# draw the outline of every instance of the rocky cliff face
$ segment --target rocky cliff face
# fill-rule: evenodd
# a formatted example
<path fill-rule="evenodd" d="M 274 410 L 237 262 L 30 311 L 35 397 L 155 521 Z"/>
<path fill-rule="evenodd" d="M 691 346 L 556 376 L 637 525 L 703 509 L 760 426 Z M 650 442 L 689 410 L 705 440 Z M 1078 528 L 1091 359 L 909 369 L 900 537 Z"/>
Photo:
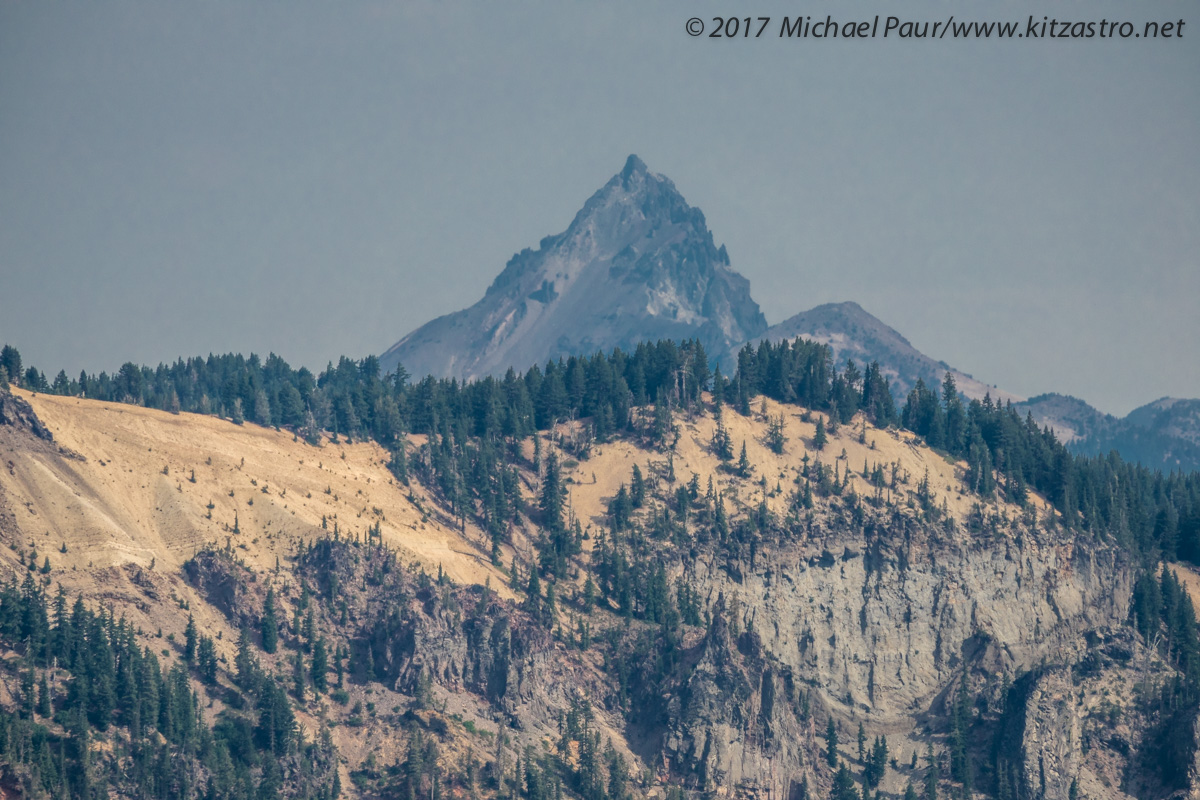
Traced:
<path fill-rule="evenodd" d="M 926 542 L 905 547 L 872 542 L 845 542 L 843 553 L 853 546 L 873 547 L 876 555 L 845 559 L 822 569 L 820 559 L 796 576 L 791 585 L 778 585 L 775 603 L 790 600 L 787 610 L 779 608 L 781 620 L 799 612 L 791 628 L 767 639 L 782 653 L 794 647 L 804 655 L 795 666 L 818 675 L 832 698 L 845 698 L 846 709 L 882 715 L 904 715 L 930 704 L 965 665 L 984 664 L 997 671 L 1020 672 L 1093 627 L 1119 624 L 1127 614 L 1130 584 L 1127 567 L 1113 550 L 1076 549 L 1072 543 L 1022 531 L 1012 538 L 977 546 L 963 542 Z M 813 644 L 801 647 L 806 634 Z"/>
<path fill-rule="evenodd" d="M 999 520 L 973 531 L 900 514 L 857 522 L 833 516 L 795 532 L 797 542 L 760 550 L 752 561 L 703 555 L 680 573 L 708 604 L 708 622 L 681 641 L 678 665 L 654 691 L 623 709 L 614 673 L 533 621 L 523 609 L 478 586 L 443 585 L 399 567 L 387 552 L 326 541 L 299 557 L 294 574 L 322 602 L 336 601 L 348 611 L 337 635 L 347 637 L 351 682 L 382 685 L 376 702 L 406 702 L 496 721 L 514 753 L 547 747 L 574 765 L 571 747 L 563 750 L 563 713 L 587 702 L 591 724 L 639 772 L 713 796 L 800 797 L 802 780 L 820 797 L 832 789 L 823 736 L 829 718 L 840 732 L 840 759 L 855 764 L 853 737 L 857 725 L 889 738 L 890 751 L 900 763 L 932 741 L 944 758 L 948 708 L 963 673 L 984 706 L 1001 709 L 1009 680 L 1021 678 L 1008 694 L 1017 698 L 1011 768 L 1017 797 L 1044 800 L 1154 796 L 1154 776 L 1141 777 L 1137 750 L 1148 726 L 1133 697 L 1109 692 L 1169 675 L 1123 623 L 1129 612 L 1131 568 L 1120 551 L 1049 528 Z M 244 603 L 229 605 L 231 575 L 243 570 L 221 554 L 203 553 L 184 567 L 190 581 L 235 622 L 260 613 L 261 597 L 243 592 Z M 896 795 L 922 774 L 903 763 L 885 771 L 881 790 Z M 997 713 L 977 722 L 990 749 Z M 1148 792 L 1123 791 L 1130 780 L 1151 784 Z M 284 642 L 301 634 L 284 623 Z"/>
<path fill-rule="evenodd" d="M 1072 798 L 1195 797 L 1200 790 L 1196 768 L 1196 710 L 1184 707 L 1166 715 L 1150 706 L 1160 687 L 1172 685 L 1175 675 L 1129 628 L 1092 631 L 1087 637 L 1062 650 L 1019 680 L 1010 692 L 1014 736 L 1006 756 L 1014 794 L 1038 800 L 1068 800 Z"/>
<path fill-rule="evenodd" d="M 813 771 L 817 742 L 810 717 L 826 713 L 838 720 L 845 742 L 859 720 L 872 732 L 890 732 L 895 753 L 923 749 L 920 720 L 941 710 L 947 692 L 964 669 L 973 677 L 1016 675 L 1079 650 L 1088 631 L 1118 627 L 1127 616 L 1131 584 L 1129 567 L 1121 553 L 1106 547 L 1078 546 L 1071 538 L 1017 524 L 999 536 L 948 535 L 900 517 L 862 530 L 816 530 L 805 544 L 763 556 L 756 570 L 743 564 L 734 578 L 724 564 L 700 559 L 691 577 L 703 591 L 723 598 L 694 668 L 671 707 L 664 753 L 686 772 L 727 785 Z"/>
<path fill-rule="evenodd" d="M 698 338 L 713 353 L 726 352 L 735 344 L 762 333 L 768 327 L 756 303 L 750 298 L 748 281 L 731 268 L 726 250 L 716 246 L 701 211 L 687 204 L 670 180 L 649 171 L 641 160 L 631 155 L 624 168 L 586 202 L 565 233 L 543 239 L 537 250 L 525 250 L 513 257 L 479 302 L 469 308 L 434 320 L 400 340 L 380 357 L 386 371 L 401 363 L 412 375 L 469 378 L 502 373 L 510 367 L 522 370 L 550 358 L 633 346 L 643 340 Z"/>
<path fill-rule="evenodd" d="M 832 774 L 825 763 L 823 733 L 830 717 L 841 732 L 842 758 L 854 763 L 852 733 L 861 721 L 872 736 L 887 734 L 893 754 L 902 759 L 933 740 L 942 752 L 949 699 L 965 670 L 979 696 L 998 695 L 1001 680 L 1028 674 L 1018 768 L 1024 797 L 1068 800 L 1071 783 L 1086 783 L 1085 797 L 1123 797 L 1101 783 L 1102 768 L 1085 760 L 1084 749 L 1111 749 L 1112 732 L 1087 730 L 1115 670 L 1140 668 L 1147 657 L 1122 625 L 1129 613 L 1132 569 L 1120 551 L 1041 524 L 998 516 L 974 526 L 927 520 L 911 512 L 870 512 L 858 518 L 834 506 L 789 531 L 786 541 L 764 544 L 750 557 L 734 557 L 703 547 L 675 563 L 674 572 L 704 599 L 709 621 L 680 641 L 678 664 L 651 692 L 623 708 L 614 674 L 531 619 L 525 610 L 478 586 L 443 586 L 402 569 L 388 553 L 325 540 L 299 558 L 293 573 L 319 603 L 337 603 L 346 614 L 335 635 L 347 637 L 351 681 L 380 683 L 389 697 L 423 697 L 425 706 L 446 702 L 509 729 L 514 750 L 557 737 L 563 712 L 582 699 L 593 704 L 596 726 L 635 765 L 699 791 L 794 797 L 803 778 L 818 792 L 828 790 Z M 239 627 L 261 614 L 262 588 L 230 557 L 205 551 L 183 566 L 190 583 Z M 899 793 L 914 775 L 903 770 L 885 776 L 884 790 Z M 1076 698 L 1075 674 L 1090 676 L 1088 703 Z M 1128 756 L 1142 734 L 1136 725 L 1123 734 Z M 285 620 L 281 633 L 285 643 L 300 636 Z M 559 621 L 566 626 L 574 612 L 568 602 Z M 594 617 L 598 637 L 609 622 Z"/>
<path fill-rule="evenodd" d="M 22 398 L 13 395 L 6 386 L 0 386 L 0 425 L 7 429 L 10 433 L 18 435 L 30 435 L 45 442 L 53 443 L 54 439 L 52 434 L 40 420 L 28 402 Z"/>
<path fill-rule="evenodd" d="M 1026 724 L 1023 751 L 1023 784 L 1032 796 L 1051 800 L 1066 800 L 1070 795 L 1073 782 L 1078 792 L 1078 776 L 1080 769 L 1081 720 L 1073 696 L 1074 690 L 1068 668 L 1059 668 L 1050 671 L 1036 682 L 1026 704 L 1025 713 Z"/>
<path fill-rule="evenodd" d="M 800 545 L 762 551 L 753 564 L 702 558 L 686 572 L 690 585 L 711 600 L 709 621 L 702 635 L 685 640 L 679 668 L 659 687 L 663 695 L 624 715 L 613 704 L 618 689 L 592 659 L 563 645 L 521 611 L 478 586 L 442 587 L 390 566 L 386 551 L 366 552 L 345 543 L 323 543 L 300 559 L 295 574 L 320 597 L 336 598 L 346 607 L 352 681 L 377 681 L 397 696 L 441 698 L 498 721 L 513 732 L 514 747 L 555 737 L 563 710 L 584 698 L 595 704 L 597 724 L 634 764 L 659 765 L 671 778 L 699 791 L 791 796 L 806 775 L 816 791 L 830 785 L 822 751 L 825 720 L 832 717 L 842 732 L 844 758 L 853 762 L 851 735 L 858 722 L 890 736 L 893 753 L 907 755 L 943 729 L 927 724 L 945 714 L 946 694 L 964 669 L 978 686 L 1040 668 L 1026 699 L 1020 765 L 1025 797 L 1067 800 L 1072 782 L 1087 780 L 1091 796 L 1109 796 L 1083 764 L 1084 728 L 1089 709 L 1073 696 L 1072 667 L 1088 654 L 1091 632 L 1117 627 L 1129 612 L 1129 567 L 1115 549 L 1077 546 L 1070 537 L 1015 526 L 983 541 L 938 531 L 902 517 L 861 527 L 839 525 L 805 531 Z M 243 571 L 226 557 L 203 552 L 184 567 L 189 579 L 235 623 L 260 612 L 261 597 L 229 605 L 231 574 Z M 897 789 L 904 776 L 892 775 L 887 788 Z M 284 640 L 301 634 L 284 625 Z M 366 592 L 367 579 L 382 586 Z"/>

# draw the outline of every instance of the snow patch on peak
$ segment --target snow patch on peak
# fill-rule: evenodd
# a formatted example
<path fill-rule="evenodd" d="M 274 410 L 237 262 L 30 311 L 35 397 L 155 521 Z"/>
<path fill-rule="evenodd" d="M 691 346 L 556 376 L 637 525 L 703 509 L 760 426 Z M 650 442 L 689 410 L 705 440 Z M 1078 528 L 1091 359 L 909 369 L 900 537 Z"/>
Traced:
<path fill-rule="evenodd" d="M 668 283 L 660 286 L 647 288 L 647 302 L 645 308 L 646 313 L 653 317 L 663 318 L 689 325 L 704 325 L 705 319 L 687 299 L 681 296 L 678 290 L 673 284 Z"/>

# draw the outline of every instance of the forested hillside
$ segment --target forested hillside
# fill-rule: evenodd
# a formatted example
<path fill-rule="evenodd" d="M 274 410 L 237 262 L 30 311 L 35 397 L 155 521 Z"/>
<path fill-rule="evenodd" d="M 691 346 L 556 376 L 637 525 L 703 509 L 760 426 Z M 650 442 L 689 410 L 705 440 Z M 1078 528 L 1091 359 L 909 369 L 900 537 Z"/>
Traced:
<path fill-rule="evenodd" d="M 403 369 L 382 376 L 375 356 L 357 362 L 344 357 L 315 376 L 305 368 L 294 370 L 279 357 L 208 356 L 150 368 L 126 364 L 114 375 L 84 373 L 72 380 L 61 371 L 51 383 L 32 365 L 22 372 L 19 354 L 7 345 L 0 366 L 31 390 L 129 403 L 176 412 L 188 411 L 292 429 L 309 438 L 326 429 L 336 436 L 371 438 L 395 450 L 398 470 L 405 470 L 402 442 L 406 433 L 439 435 L 446 442 L 463 443 L 455 468 L 458 480 L 481 467 L 487 474 L 506 459 L 498 443 L 515 441 L 567 420 L 586 420 L 586 440 L 601 440 L 633 429 L 636 418 L 631 409 L 651 405 L 663 411 L 698 404 L 702 391 L 711 391 L 714 402 L 748 413 L 750 398 L 759 395 L 829 413 L 833 426 L 861 411 L 876 425 L 893 424 L 916 433 L 932 447 L 967 460 L 970 488 L 985 497 L 996 493 L 1020 501 L 1029 487 L 1048 497 L 1070 526 L 1113 538 L 1137 553 L 1200 563 L 1200 477 L 1193 473 L 1167 475 L 1108 456 L 1076 457 L 1048 431 L 987 398 L 963 402 L 950 375 L 941 388 L 918 382 L 898 409 L 878 365 L 833 364 L 829 347 L 800 340 L 743 347 L 731 379 L 710 368 L 707 354 L 698 342 L 641 344 L 631 354 L 620 351 L 548 362 L 544 367 L 466 383 L 428 378 L 413 382 Z M 456 488 L 446 462 L 435 454 L 433 472 L 460 507 L 468 493 L 486 509 L 491 503 L 478 482 Z M 468 443 L 480 439 L 480 453 Z"/>
<path fill-rule="evenodd" d="M 0 425 L 8 465 L 0 521 L 10 579 L 0 598 L 2 787 L 10 793 L 58 797 L 472 797 L 768 796 L 853 798 L 984 794 L 995 798 L 1164 797 L 1189 785 L 1200 671 L 1194 607 L 1182 579 L 1159 562 L 1197 559 L 1200 489 L 1195 475 L 1164 475 L 1108 458 L 1073 457 L 1049 432 L 988 399 L 965 402 L 952 385 L 917 385 L 898 408 L 877 365 L 835 367 L 826 346 L 800 341 L 743 348 L 731 378 L 712 369 L 699 343 L 664 341 L 468 383 L 381 374 L 375 359 L 343 360 L 316 375 L 275 358 L 213 357 L 50 382 L 6 347 L 0 365 L 28 390 L 75 399 L 4 393 Z M 105 538 L 46 537 L 43 519 L 120 495 L 145 497 L 126 513 L 141 538 L 113 549 Z M 83 412 L 103 401 L 124 403 L 134 417 L 115 428 Z M 43 437 L 32 429 L 38 408 L 48 422 Z M 173 543 L 186 530 L 187 554 Z"/>

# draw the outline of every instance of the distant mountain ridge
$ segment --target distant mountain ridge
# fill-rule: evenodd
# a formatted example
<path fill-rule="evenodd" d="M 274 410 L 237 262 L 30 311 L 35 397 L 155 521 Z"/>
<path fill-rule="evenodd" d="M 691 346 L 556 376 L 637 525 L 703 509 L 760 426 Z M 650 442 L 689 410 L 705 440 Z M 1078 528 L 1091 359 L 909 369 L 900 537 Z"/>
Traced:
<path fill-rule="evenodd" d="M 1020 404 L 1022 412 L 1031 412 L 1040 425 L 1051 427 L 1059 440 L 1069 445 L 1089 438 L 1107 436 L 1121 420 L 1112 415 L 1099 411 L 1081 399 L 1072 396 L 1055 393 L 1047 393 L 1032 398 Z"/>
<path fill-rule="evenodd" d="M 474 379 L 540 364 L 552 359 L 620 348 L 630 350 L 643 340 L 698 338 L 715 362 L 729 369 L 743 344 L 804 338 L 828 345 L 839 370 L 849 358 L 861 365 L 878 362 L 900 405 L 919 379 L 937 390 L 948 371 L 965 397 L 1015 403 L 1022 414 L 1030 412 L 1039 425 L 1048 426 L 1076 452 L 1092 455 L 1118 450 L 1124 458 L 1162 469 L 1200 470 L 1200 400 L 1159 399 L 1118 420 L 1069 395 L 1047 394 L 1029 399 L 989 384 L 917 350 L 904 336 L 853 302 L 823 304 L 769 327 L 743 276 L 732 269 L 725 247 L 716 245 L 700 209 L 690 206 L 668 178 L 650 171 L 636 155 L 629 156 L 622 170 L 589 198 L 565 231 L 513 256 L 479 301 L 465 309 L 434 319 L 405 336 L 380 356 L 381 367 L 389 372 L 401 363 L 411 375 Z"/>
<path fill-rule="evenodd" d="M 1040 424 L 1049 426 L 1072 451 L 1085 455 L 1105 455 L 1115 449 L 1125 460 L 1168 471 L 1176 470 L 1191 471 L 1200 470 L 1200 400 L 1165 397 L 1135 409 L 1123 418 L 1101 412 L 1080 399 L 1059 394 L 1044 394 L 1017 405 L 1020 411 L 1031 413 Z"/>
<path fill-rule="evenodd" d="M 801 337 L 828 345 L 832 349 L 835 364 L 841 367 L 851 358 L 861 365 L 877 361 L 891 383 L 894 394 L 901 403 L 919 379 L 936 390 L 940 385 L 947 370 L 953 374 L 959 391 L 969 398 L 981 399 L 989 392 L 993 400 L 1001 402 L 1019 401 L 1025 398 L 983 383 L 943 362 L 935 360 L 915 349 L 905 337 L 852 301 L 821 305 L 796 315 L 768 329 L 758 340 L 780 341 Z"/>
<path fill-rule="evenodd" d="M 1186 441 L 1195 445 L 1200 445 L 1200 399 L 1186 399 L 1165 397 L 1133 410 L 1125 419 L 1125 423 L 1139 427 L 1154 430 Z"/>
<path fill-rule="evenodd" d="M 749 281 L 732 269 L 724 246 L 716 247 L 701 210 L 688 205 L 669 179 L 649 171 L 638 157 L 631 154 L 622 170 L 587 201 L 564 233 L 543 239 L 536 250 L 526 249 L 513 257 L 477 304 L 427 323 L 397 342 L 380 357 L 385 371 L 401 362 L 411 374 L 469 379 L 504 373 L 510 366 L 522 369 L 549 359 L 637 345 L 640 340 L 698 338 L 710 352 L 720 353 L 767 330 L 766 320 L 749 292 Z"/>
<path fill-rule="evenodd" d="M 959 391 L 968 398 L 981 399 L 986 395 L 1001 403 L 1012 401 L 1020 414 L 1031 413 L 1038 425 L 1050 427 L 1071 450 L 1082 455 L 1105 455 L 1116 449 L 1125 460 L 1138 462 L 1155 469 L 1192 471 L 1200 470 L 1200 400 L 1164 398 L 1140 407 L 1122 419 L 1102 412 L 1076 397 L 1051 393 L 1028 399 L 982 382 L 915 349 L 902 335 L 851 301 L 821 305 L 773 326 L 755 341 L 803 338 L 825 343 L 833 350 L 834 360 L 840 367 L 849 358 L 861 364 L 877 361 L 888 378 L 897 400 L 901 404 L 918 379 L 936 388 L 948 370 L 953 375 Z"/>

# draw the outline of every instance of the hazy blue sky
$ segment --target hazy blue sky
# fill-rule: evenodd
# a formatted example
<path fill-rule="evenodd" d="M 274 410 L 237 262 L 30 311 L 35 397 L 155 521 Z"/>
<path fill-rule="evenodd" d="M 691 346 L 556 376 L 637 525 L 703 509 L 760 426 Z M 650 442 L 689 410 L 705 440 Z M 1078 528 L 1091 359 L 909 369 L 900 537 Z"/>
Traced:
<path fill-rule="evenodd" d="M 819 303 L 852 298 L 906 335 L 918 349 L 1019 394 L 1066 391 L 1117 414 L 1162 395 L 1200 396 L 1200 16 L 1192 3 L 813 3 L 743 2 L 49 3 L 0 1 L 0 335 L 46 372 L 115 369 L 126 359 L 150 363 L 214 351 L 277 352 L 296 365 L 379 352 L 422 322 L 474 302 L 513 253 L 565 228 L 582 203 L 636 152 L 701 209 L 772 323 Z M 799 13 L 848 19 L 896 12 L 913 19 L 1015 19 L 1059 13 L 1075 19 L 1187 19 L 1182 40 L 782 41 L 774 37 L 780 16 Z M 763 39 L 724 41 L 686 36 L 685 20 L 726 13 L 775 18 Z"/>

